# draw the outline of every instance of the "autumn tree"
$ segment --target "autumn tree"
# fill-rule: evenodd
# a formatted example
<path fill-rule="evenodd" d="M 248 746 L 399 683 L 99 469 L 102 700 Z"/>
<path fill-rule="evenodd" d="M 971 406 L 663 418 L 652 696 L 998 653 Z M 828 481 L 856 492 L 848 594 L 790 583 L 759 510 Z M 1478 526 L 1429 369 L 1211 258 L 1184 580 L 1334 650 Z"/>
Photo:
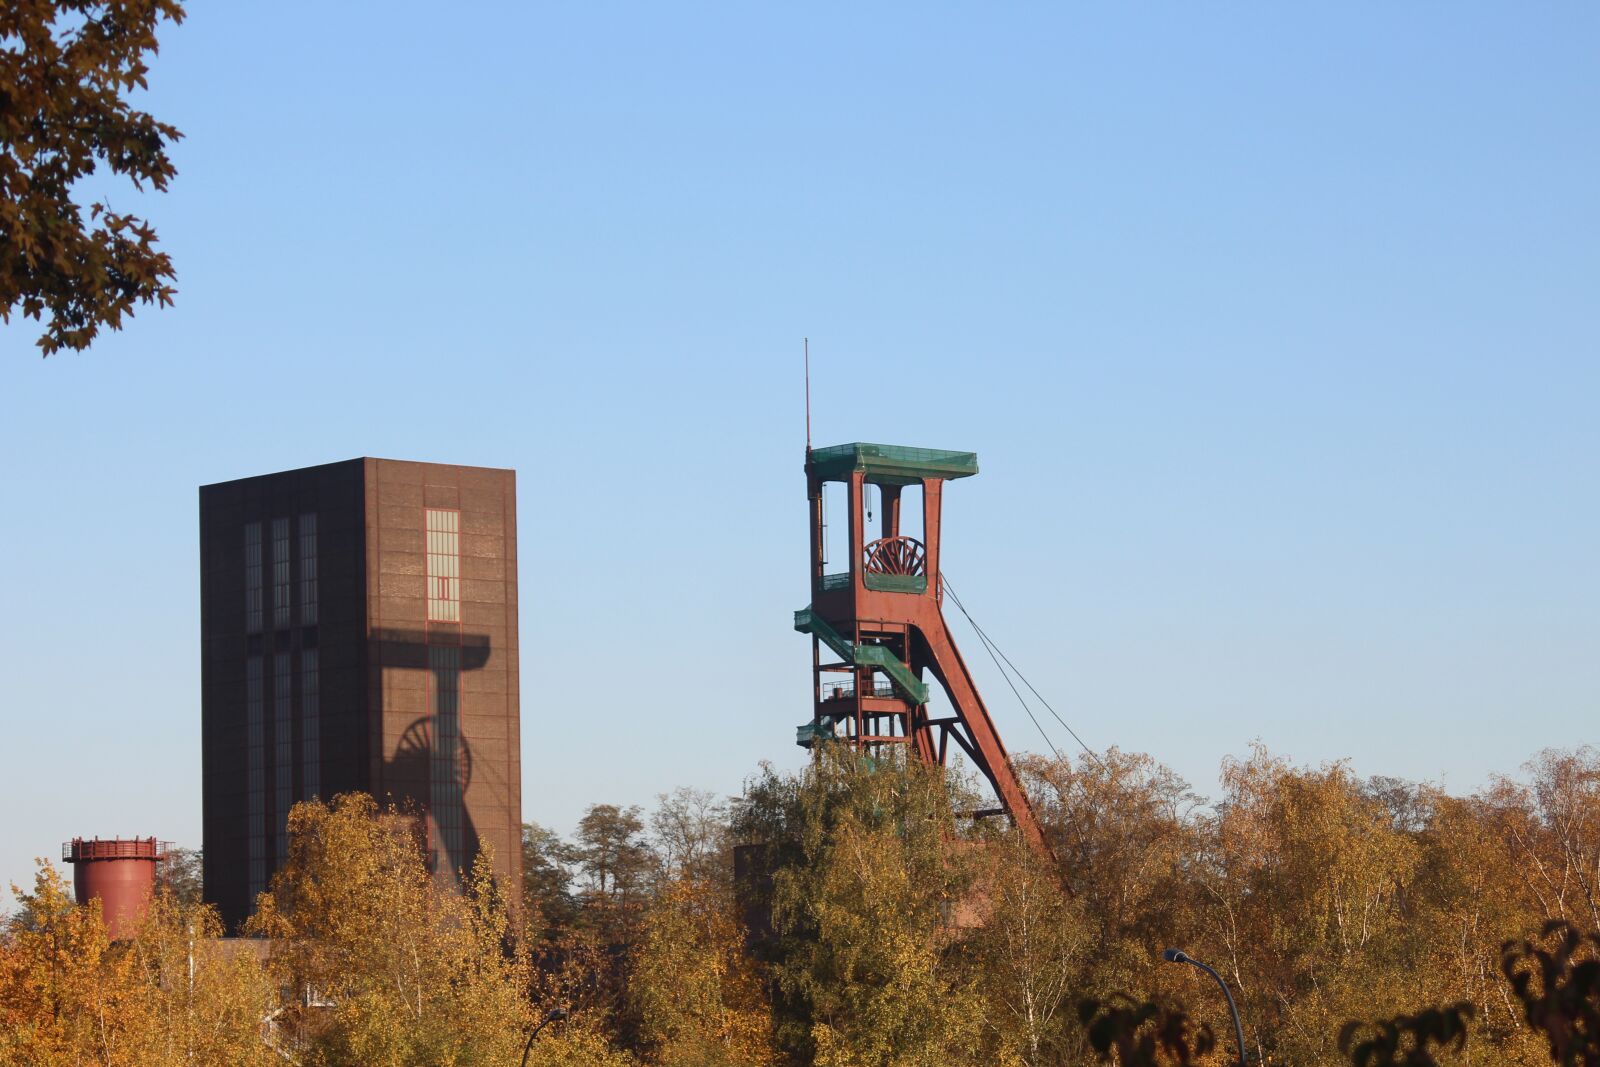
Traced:
<path fill-rule="evenodd" d="M 1462 1002 L 1447 1007 L 1426 1009 L 1414 1014 L 1403 1014 L 1369 1023 L 1350 1022 L 1341 1029 L 1338 1041 L 1340 1051 L 1348 1055 L 1352 1067 L 1439 1067 L 1450 1060 L 1449 1052 L 1462 1050 L 1466 1046 L 1473 1009 L 1470 1003 Z"/>
<path fill-rule="evenodd" d="M 795 1056 L 823 1067 L 940 1067 L 969 1060 L 977 1044 L 980 1013 L 975 994 L 945 962 L 952 934 L 946 919 L 963 898 L 970 881 L 960 850 L 950 847 L 957 830 L 940 774 L 892 753 L 876 760 L 825 745 L 802 774 L 787 780 L 768 769 L 748 790 L 738 822 L 743 839 L 765 841 L 773 864 L 771 908 L 777 939 L 770 951 L 780 999 L 777 1013 L 780 1039 Z"/>
<path fill-rule="evenodd" d="M 1201 827 L 1195 812 L 1201 802 L 1184 780 L 1149 756 L 1112 749 L 1099 756 L 1084 755 L 1077 760 L 1024 757 L 1017 762 L 1061 869 L 1061 878 L 1081 904 L 1083 916 L 1093 927 L 1084 950 L 1077 986 L 1084 995 L 1102 996 L 1117 992 L 1154 996 L 1150 963 L 1165 946 L 1183 939 L 1196 925 L 1195 901 L 1199 893 L 1191 863 L 1202 847 Z"/>
<path fill-rule="evenodd" d="M 574 859 L 573 850 L 557 833 L 536 823 L 523 823 L 521 837 L 524 911 L 539 933 L 553 937 L 571 925 L 576 912 L 576 904 L 572 891 L 570 867 Z"/>
<path fill-rule="evenodd" d="M 1088 1043 L 1098 1061 L 1124 1067 L 1189 1067 L 1203 1062 L 1216 1046 L 1214 1035 L 1208 1025 L 1196 1022 L 1180 1008 L 1154 1001 L 1136 1002 L 1127 996 L 1116 996 L 1104 1001 L 1086 999 L 1079 1004 L 1079 1016 L 1087 1035 Z"/>
<path fill-rule="evenodd" d="M 170 889 L 158 889 L 129 948 L 142 985 L 153 992 L 148 1004 L 155 1019 L 160 1049 L 146 1063 L 223 1063 L 243 1065 L 267 1063 L 278 1059 L 261 1043 L 261 1023 L 276 1006 L 277 992 L 254 952 L 223 940 L 223 926 L 214 908 Z"/>
<path fill-rule="evenodd" d="M 1538 938 L 1506 943 L 1501 970 L 1523 1008 L 1527 1022 L 1546 1042 L 1550 1058 L 1563 1067 L 1592 1067 L 1600 1062 L 1600 931 L 1584 932 L 1563 920 L 1552 920 L 1543 927 Z"/>
<path fill-rule="evenodd" d="M 573 1024 L 559 1026 L 541 1034 L 528 1050 L 527 1067 L 635 1067 L 639 1061 L 626 1051 L 618 1049 L 591 1021 L 580 1021 Z M 515 1059 L 507 1062 L 514 1064 L 521 1062 Z"/>
<path fill-rule="evenodd" d="M 727 882 L 731 877 L 731 853 L 728 804 L 714 793 L 690 788 L 679 788 L 670 793 L 661 794 L 649 820 L 651 841 L 664 879 L 697 882 Z"/>
<path fill-rule="evenodd" d="M 173 846 L 167 849 L 166 859 L 161 862 L 157 871 L 157 885 L 170 893 L 182 904 L 199 904 L 203 897 L 203 859 L 202 850 Z"/>
<path fill-rule="evenodd" d="M 1402 903 L 1418 872 L 1422 851 L 1413 835 L 1397 827 L 1388 806 L 1369 793 L 1342 762 L 1315 769 L 1296 769 L 1258 746 L 1247 760 L 1226 763 L 1223 794 L 1204 870 L 1215 941 L 1224 954 L 1221 960 L 1244 1000 L 1256 1044 L 1307 1063 L 1334 1057 L 1336 1031 L 1347 1019 L 1376 1017 L 1421 1004 L 1397 952 L 1407 933 Z"/>
<path fill-rule="evenodd" d="M 52 867 L 44 864 L 38 873 L 33 894 L 19 895 L 26 906 L 27 924 L 12 924 L 0 962 L 0 1063 L 53 1065 L 73 1063 L 84 1059 L 106 1064 L 136 1064 L 151 1042 L 154 1021 L 140 994 L 132 955 L 112 947 L 97 904 L 84 909 L 74 904 L 66 884 Z"/>
<path fill-rule="evenodd" d="M 1593 1063 L 1600 1024 L 1600 940 L 1588 930 L 1597 840 L 1594 752 L 1543 752 L 1524 774 L 1467 797 L 1393 779 L 1361 780 L 1343 763 L 1301 768 L 1260 748 L 1223 768 L 1223 795 L 1209 807 L 1151 757 L 1115 751 L 1074 761 L 1017 758 L 1057 862 L 1027 849 L 1013 832 L 956 817 L 977 804 L 960 778 L 888 754 L 877 758 L 829 744 L 798 774 L 763 770 L 728 809 L 713 795 L 679 790 L 651 811 L 596 804 L 570 844 L 530 823 L 523 841 L 533 925 L 519 927 L 483 862 L 459 889 L 427 870 L 415 820 L 354 796 L 295 808 L 289 856 L 248 929 L 265 939 L 271 963 L 220 939 L 213 911 L 190 902 L 170 869 L 136 937 L 111 944 L 94 905 L 75 906 L 62 879 L 48 868 L 0 933 L 0 1065 L 259 1063 L 288 1056 L 303 1064 L 516 1063 L 532 1023 L 554 1007 L 568 1013 L 530 1048 L 532 1064 L 853 1067 L 1181 1063 L 1223 1067 L 1232 1055 L 1209 1036 L 1232 1026 L 1208 977 L 1159 962 L 1161 948 L 1175 944 L 1216 965 L 1239 997 L 1253 1063 L 1523 1067 Z M 738 879 L 728 859 L 740 842 Z"/>
<path fill-rule="evenodd" d="M 641 809 L 635 806 L 622 807 L 610 804 L 592 804 L 580 820 L 570 854 L 578 875 L 576 934 L 596 940 L 598 944 L 617 957 L 626 952 L 636 936 L 638 920 L 658 865 L 647 843 Z M 621 967 L 613 968 L 612 983 L 620 994 Z"/>
<path fill-rule="evenodd" d="M 0 6 L 0 274 L 0 318 L 8 322 L 15 311 L 46 324 L 37 342 L 43 354 L 88 347 L 103 325 L 118 329 L 137 304 L 171 304 L 175 274 L 169 255 L 157 249 L 155 231 L 146 220 L 114 209 L 107 195 L 88 205 L 88 219 L 75 195 L 101 168 L 128 179 L 136 190 L 165 190 L 176 172 L 166 148 L 182 136 L 176 128 L 131 105 L 131 94 L 147 87 L 148 57 L 158 52 L 157 31 L 163 21 L 180 22 L 185 14 L 177 0 L 11 0 Z"/>
<path fill-rule="evenodd" d="M 979 872 L 974 886 L 982 921 L 970 942 L 987 1023 L 1026 1067 L 1040 1067 L 1057 1061 L 1065 1051 L 1079 1048 L 1072 1022 L 1072 992 L 1092 935 L 1082 902 L 1067 896 L 1059 869 L 1013 831 L 987 843 L 974 857 Z"/>
<path fill-rule="evenodd" d="M 289 854 L 248 924 L 246 932 L 269 940 L 271 974 L 298 999 L 281 1016 L 282 1042 L 305 1064 L 514 1062 L 535 1011 L 526 994 L 532 985 L 528 957 L 513 949 L 508 907 L 492 877 L 491 857 L 480 855 L 461 892 L 440 883 L 427 868 L 414 817 L 382 810 L 365 794 L 346 794 L 327 804 L 315 800 L 298 804 L 289 812 Z"/>
<path fill-rule="evenodd" d="M 1598 837 L 1589 828 L 1591 753 L 1545 753 L 1527 769 L 1527 782 L 1503 780 L 1481 795 L 1454 798 L 1431 786 L 1388 779 L 1361 780 L 1343 763 L 1303 769 L 1258 747 L 1248 758 L 1224 764 L 1222 797 L 1209 807 L 1149 757 L 1115 752 L 1074 762 L 1023 757 L 1018 760 L 1042 821 L 1090 929 L 1071 983 L 1074 993 L 1102 1000 L 1122 991 L 1139 1003 L 1185 1001 L 1197 1021 L 1228 1027 L 1222 1004 L 1196 972 L 1151 965 L 1165 945 L 1180 945 L 1218 966 L 1239 996 L 1254 1054 L 1308 1064 L 1343 1062 L 1336 1037 L 1347 1020 L 1424 1018 L 1436 1006 L 1468 1001 L 1470 1041 L 1439 1056 L 1527 1065 L 1544 1062 L 1544 1052 L 1499 973 L 1501 943 L 1536 933 L 1545 917 L 1580 916 L 1588 904 L 1580 869 Z M 1083 1055 L 1082 1032 L 1059 1034 L 1068 1059 Z M 989 966 L 984 989 L 1001 989 L 1003 976 Z"/>
<path fill-rule="evenodd" d="M 1421 852 L 1417 872 L 1404 897 L 1404 926 L 1396 936 L 1390 966 L 1404 975 L 1421 1003 L 1442 1005 L 1465 1001 L 1474 1008 L 1469 1024 L 1474 1046 L 1493 1051 L 1499 1063 L 1540 1063 L 1543 1057 L 1537 1041 L 1520 1017 L 1499 973 L 1503 943 L 1536 930 L 1541 917 L 1525 890 L 1522 867 L 1503 830 L 1509 814 L 1503 798 L 1489 803 L 1483 796 L 1453 797 L 1431 787 L 1418 790 L 1425 808 L 1412 832 Z"/>
<path fill-rule="evenodd" d="M 668 1067 L 757 1067 L 774 1061 L 770 1033 L 770 1011 L 759 970 L 745 951 L 744 931 L 735 913 L 734 900 L 726 885 L 704 879 L 686 878 L 665 882 L 648 908 L 628 983 L 628 1004 L 636 1016 L 639 1041 L 655 1063 Z"/>
<path fill-rule="evenodd" d="M 621 807 L 610 804 L 595 804 L 588 808 L 578 825 L 573 856 L 585 882 L 583 892 L 592 900 L 624 907 L 637 902 L 650 877 L 652 857 L 643 837 L 644 825 L 638 806 Z"/>
<path fill-rule="evenodd" d="M 260 1038 L 261 1023 L 273 1007 L 274 990 L 251 952 L 236 953 L 220 940 L 221 925 L 213 909 L 158 892 L 133 939 L 112 944 L 101 919 L 98 901 L 76 906 L 58 872 L 44 864 L 31 894 L 20 894 L 26 921 L 8 923 L 0 938 L 0 1064 L 36 1067 L 91 1063 L 114 1067 L 173 1067 L 197 1063 L 225 1063 L 261 1067 L 277 1059 Z"/>
<path fill-rule="evenodd" d="M 1503 824 L 1509 843 L 1524 866 L 1528 889 L 1546 918 L 1579 923 L 1591 929 L 1600 929 L 1600 750 L 1586 746 L 1574 751 L 1546 750 L 1524 767 L 1531 781 L 1525 785 L 1501 778 L 1493 794 L 1505 817 Z"/>

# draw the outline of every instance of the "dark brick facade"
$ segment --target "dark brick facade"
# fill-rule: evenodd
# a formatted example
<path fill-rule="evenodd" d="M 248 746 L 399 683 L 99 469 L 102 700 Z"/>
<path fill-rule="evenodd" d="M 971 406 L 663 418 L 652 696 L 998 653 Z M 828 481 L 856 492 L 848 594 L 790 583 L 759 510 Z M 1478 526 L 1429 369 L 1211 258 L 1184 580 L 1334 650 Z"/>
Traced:
<path fill-rule="evenodd" d="M 293 801 L 357 790 L 426 811 L 431 855 L 440 872 L 468 868 L 483 845 L 492 846 L 496 872 L 514 895 L 520 893 L 520 744 L 514 471 L 365 458 L 207 486 L 200 489 L 201 536 L 203 825 L 205 893 L 231 928 L 245 917 L 284 853 L 283 819 Z"/>

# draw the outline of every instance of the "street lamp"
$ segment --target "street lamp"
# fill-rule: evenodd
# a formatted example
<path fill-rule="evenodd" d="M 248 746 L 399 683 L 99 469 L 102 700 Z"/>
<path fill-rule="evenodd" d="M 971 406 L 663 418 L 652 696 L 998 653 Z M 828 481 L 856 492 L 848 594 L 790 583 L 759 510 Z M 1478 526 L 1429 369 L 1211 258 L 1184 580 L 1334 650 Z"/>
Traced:
<path fill-rule="evenodd" d="M 1163 958 L 1168 962 L 1179 964 L 1187 963 L 1193 965 L 1209 974 L 1222 989 L 1226 998 L 1236 1033 L 1239 1067 L 1245 1067 L 1245 1049 L 1243 1032 L 1239 1014 L 1227 985 L 1223 979 L 1213 968 L 1187 955 L 1183 950 L 1168 947 L 1163 953 Z"/>
<path fill-rule="evenodd" d="M 532 1044 L 542 1029 L 550 1023 L 567 1018 L 567 1012 L 559 1007 L 548 1011 L 532 1031 L 525 1046 L 521 1061 L 521 1067 L 526 1067 Z"/>

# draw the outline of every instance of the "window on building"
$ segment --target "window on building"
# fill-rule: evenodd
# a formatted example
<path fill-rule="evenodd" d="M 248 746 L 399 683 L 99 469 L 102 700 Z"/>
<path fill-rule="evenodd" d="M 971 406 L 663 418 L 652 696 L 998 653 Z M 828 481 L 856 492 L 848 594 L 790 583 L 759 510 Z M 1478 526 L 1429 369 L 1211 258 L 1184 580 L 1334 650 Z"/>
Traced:
<path fill-rule="evenodd" d="M 317 517 L 316 513 L 306 513 L 299 517 L 300 592 L 301 622 L 304 626 L 317 624 L 318 600 Z"/>
<path fill-rule="evenodd" d="M 310 799 L 320 794 L 320 724 L 319 699 L 319 652 L 315 647 L 301 651 L 301 679 L 302 799 Z"/>
<path fill-rule="evenodd" d="M 263 622 L 262 584 L 263 580 L 262 547 L 262 530 L 259 521 L 245 524 L 245 592 L 246 628 L 249 633 L 260 632 Z"/>
<path fill-rule="evenodd" d="M 248 858 L 248 882 L 251 898 L 265 889 L 266 878 L 265 855 L 265 754 L 263 691 L 263 661 L 261 655 L 247 657 L 246 672 Z"/>
<path fill-rule="evenodd" d="M 292 694 L 291 657 L 289 652 L 283 651 L 274 655 L 274 712 L 273 733 L 274 739 L 275 801 L 274 805 L 276 852 L 276 860 L 280 866 L 286 857 L 287 839 L 286 827 L 288 812 L 292 802 L 294 757 L 292 714 Z"/>
<path fill-rule="evenodd" d="M 275 628 L 287 628 L 290 623 L 290 600 L 289 521 L 286 517 L 272 521 L 273 596 Z"/>
<path fill-rule="evenodd" d="M 460 622 L 460 608 L 459 511 L 443 509 L 425 509 L 427 568 L 427 617 L 429 621 Z"/>

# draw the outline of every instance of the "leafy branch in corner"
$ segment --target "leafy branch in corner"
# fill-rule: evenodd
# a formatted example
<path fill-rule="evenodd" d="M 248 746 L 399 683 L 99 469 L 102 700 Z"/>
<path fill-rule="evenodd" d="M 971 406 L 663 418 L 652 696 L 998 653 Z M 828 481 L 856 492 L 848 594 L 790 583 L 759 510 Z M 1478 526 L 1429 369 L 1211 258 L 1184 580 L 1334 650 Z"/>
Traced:
<path fill-rule="evenodd" d="M 1430 1008 L 1414 1015 L 1401 1015 L 1371 1022 L 1350 1021 L 1341 1028 L 1338 1044 L 1341 1053 L 1348 1056 L 1353 1067 L 1439 1067 L 1435 1051 L 1447 1049 L 1459 1050 L 1464 1047 L 1474 1010 L 1470 1003 L 1463 1002 L 1441 1008 Z"/>
<path fill-rule="evenodd" d="M 160 51 L 155 29 L 164 20 L 180 23 L 185 13 L 177 0 L 8 0 L 0 9 L 0 133 L 0 319 L 9 323 L 14 310 L 47 324 L 37 343 L 46 356 L 65 348 L 87 348 L 104 325 L 117 330 L 138 304 L 171 305 L 176 275 L 170 257 L 156 247 L 156 232 L 145 219 L 111 210 L 103 201 L 88 205 L 88 219 L 72 194 L 78 182 L 93 176 L 101 166 L 129 179 L 135 188 L 165 191 L 176 170 L 165 149 L 183 136 L 176 128 L 130 106 L 128 95 L 147 88 L 148 57 Z"/>
<path fill-rule="evenodd" d="M 1090 1044 L 1102 1062 L 1114 1062 L 1122 1067 L 1162 1067 L 1169 1064 L 1186 1067 L 1210 1053 L 1215 1046 L 1215 1038 L 1209 1025 L 1195 1023 L 1180 1009 L 1153 1002 L 1138 1002 L 1119 993 L 1109 1001 L 1084 1000 L 1079 1005 L 1079 1014 Z"/>
<path fill-rule="evenodd" d="M 1506 942 L 1502 952 L 1502 971 L 1523 1006 L 1527 1023 L 1545 1037 L 1552 1059 L 1564 1067 L 1595 1067 L 1600 1064 L 1600 933 L 1584 933 L 1563 920 L 1546 922 L 1540 936 L 1551 948 L 1527 940 Z"/>

